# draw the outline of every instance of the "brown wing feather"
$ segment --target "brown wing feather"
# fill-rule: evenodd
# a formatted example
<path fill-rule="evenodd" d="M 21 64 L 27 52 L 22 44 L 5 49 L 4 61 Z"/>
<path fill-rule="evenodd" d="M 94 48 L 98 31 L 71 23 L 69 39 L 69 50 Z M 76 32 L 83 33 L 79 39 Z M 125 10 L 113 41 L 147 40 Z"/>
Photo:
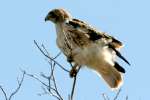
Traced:
<path fill-rule="evenodd" d="M 74 28 L 67 28 L 72 30 L 69 31 L 75 31 L 76 33 L 79 32 L 83 34 L 87 37 L 90 39 L 88 40 L 94 41 L 98 40 L 102 38 L 104 38 L 109 41 L 110 44 L 111 42 L 111 46 L 112 45 L 117 49 L 122 47 L 123 46 L 122 42 L 121 42 L 115 38 L 109 35 L 104 32 L 95 31 L 97 30 L 95 29 L 94 28 L 90 26 L 86 23 L 82 21 L 77 19 L 74 19 L 70 21 L 69 20 L 68 25 L 70 25 Z"/>
<path fill-rule="evenodd" d="M 109 44 L 113 45 L 114 48 L 118 49 L 122 47 L 123 47 L 123 43 L 112 36 L 109 35 L 105 33 L 103 33 L 104 37 L 107 39 L 111 39 L 111 43 Z"/>

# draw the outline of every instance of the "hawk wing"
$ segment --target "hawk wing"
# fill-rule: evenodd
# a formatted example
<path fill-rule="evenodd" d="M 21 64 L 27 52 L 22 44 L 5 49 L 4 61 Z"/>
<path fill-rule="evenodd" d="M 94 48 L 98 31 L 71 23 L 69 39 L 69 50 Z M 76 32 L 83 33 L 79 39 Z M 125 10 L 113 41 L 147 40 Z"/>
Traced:
<path fill-rule="evenodd" d="M 75 34 L 69 34 L 72 35 L 76 35 L 76 37 L 74 41 L 77 44 L 83 46 L 81 45 L 85 45 L 95 41 L 98 41 L 102 39 L 106 41 L 106 43 L 110 49 L 112 49 L 116 54 L 116 55 L 126 62 L 126 63 L 130 65 L 130 64 L 120 53 L 117 49 L 121 48 L 123 46 L 122 42 L 121 42 L 115 38 L 103 32 L 96 31 L 96 29 L 95 29 L 86 23 L 77 19 L 73 19 L 69 21 L 66 24 L 66 29 L 65 27 L 66 31 L 64 32 L 68 32 L 73 33 Z M 80 39 L 81 38 L 83 39 Z"/>
<path fill-rule="evenodd" d="M 89 39 L 90 41 L 94 41 L 102 39 L 104 39 L 110 43 L 112 46 L 113 44 L 113 47 L 117 49 L 122 47 L 123 46 L 122 42 L 121 42 L 113 37 L 109 35 L 104 32 L 95 31 L 97 30 L 95 29 L 86 23 L 77 19 L 74 19 L 70 21 L 67 23 L 67 26 L 70 27 L 66 29 L 68 29 L 68 31 L 75 33 L 82 33 L 82 35 L 83 35 Z"/>

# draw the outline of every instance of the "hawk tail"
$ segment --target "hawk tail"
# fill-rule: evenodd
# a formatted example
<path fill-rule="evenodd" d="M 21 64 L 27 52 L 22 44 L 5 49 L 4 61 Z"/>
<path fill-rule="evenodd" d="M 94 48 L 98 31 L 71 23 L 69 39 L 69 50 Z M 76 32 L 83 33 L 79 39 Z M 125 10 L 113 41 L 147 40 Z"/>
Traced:
<path fill-rule="evenodd" d="M 107 68 L 101 69 L 98 70 L 98 74 L 102 75 L 101 76 L 112 90 L 114 90 L 119 89 L 123 82 L 123 78 L 120 72 L 116 70 L 114 66 L 107 66 Z"/>

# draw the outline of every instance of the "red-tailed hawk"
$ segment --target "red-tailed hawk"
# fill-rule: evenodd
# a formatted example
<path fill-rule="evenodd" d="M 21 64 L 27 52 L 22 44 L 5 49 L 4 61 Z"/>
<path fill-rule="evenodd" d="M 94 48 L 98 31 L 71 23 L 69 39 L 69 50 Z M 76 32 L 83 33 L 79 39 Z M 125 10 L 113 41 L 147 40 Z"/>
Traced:
<path fill-rule="evenodd" d="M 88 24 L 80 20 L 72 18 L 70 14 L 66 11 L 63 9 L 55 9 L 51 11 L 50 11 L 47 16 L 46 15 L 45 21 L 51 21 L 55 24 L 56 28 L 57 38 L 57 44 L 61 51 L 62 51 L 69 61 L 71 61 L 75 63 L 75 65 L 82 66 L 87 66 L 87 67 L 92 69 L 102 76 L 102 77 L 106 82 L 112 89 L 116 89 L 120 87 L 123 81 L 123 79 L 122 74 L 125 73 L 125 69 L 120 66 L 116 61 L 117 56 L 124 60 L 125 62 L 129 64 L 129 63 L 118 51 L 123 45 L 120 41 L 109 35 L 103 32 L 98 31 L 92 27 Z"/>

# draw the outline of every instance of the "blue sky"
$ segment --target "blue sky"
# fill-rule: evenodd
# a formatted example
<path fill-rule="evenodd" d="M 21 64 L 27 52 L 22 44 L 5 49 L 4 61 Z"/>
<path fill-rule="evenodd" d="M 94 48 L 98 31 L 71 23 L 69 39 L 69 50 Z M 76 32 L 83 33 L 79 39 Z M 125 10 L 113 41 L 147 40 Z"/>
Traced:
<path fill-rule="evenodd" d="M 147 0 L 84 0 L 24 0 L 24 1 L 18 0 L 1 0 L 0 3 L 0 69 L 0 83 L 6 90 L 8 94 L 16 87 L 17 81 L 17 77 L 21 75 L 20 68 L 24 69 L 30 73 L 37 74 L 37 75 L 41 72 L 48 73 L 48 65 L 44 57 L 38 50 L 32 41 L 36 39 L 39 43 L 43 43 L 48 49 L 52 56 L 56 55 L 59 51 L 55 43 L 55 38 L 56 38 L 54 26 L 52 23 L 45 23 L 44 19 L 46 15 L 51 9 L 58 8 L 64 8 L 68 10 L 74 17 L 85 21 L 89 23 L 98 29 L 108 33 L 116 37 L 122 41 L 125 45 L 121 52 L 131 63 L 131 66 L 126 65 L 124 62 L 120 61 L 121 65 L 126 69 L 126 73 L 124 79 L 124 84 L 120 96 L 120 100 L 124 100 L 125 96 L 128 95 L 130 100 L 146 100 L 150 98 L 149 95 L 150 84 L 149 71 L 150 70 L 149 63 L 149 55 L 150 47 L 149 45 L 150 41 L 149 37 L 150 15 L 149 11 L 150 7 L 150 2 Z M 79 74 L 76 92 L 76 100 L 97 100 L 102 99 L 101 94 L 105 93 L 112 97 L 115 95 L 97 75 L 91 71 L 87 69 L 82 69 Z M 41 85 L 37 82 L 29 78 L 26 78 L 20 91 L 13 100 L 31 100 L 56 100 L 47 95 L 39 96 L 37 94 L 42 92 Z M 71 79 L 69 79 L 69 76 L 58 69 L 56 73 L 58 82 L 60 86 L 60 90 L 64 96 L 64 98 L 67 98 L 67 94 L 71 86 Z M 69 68 L 64 56 L 62 56 L 57 60 L 63 65 Z M 3 100 L 2 94 L 0 91 L 0 100 Z"/>

